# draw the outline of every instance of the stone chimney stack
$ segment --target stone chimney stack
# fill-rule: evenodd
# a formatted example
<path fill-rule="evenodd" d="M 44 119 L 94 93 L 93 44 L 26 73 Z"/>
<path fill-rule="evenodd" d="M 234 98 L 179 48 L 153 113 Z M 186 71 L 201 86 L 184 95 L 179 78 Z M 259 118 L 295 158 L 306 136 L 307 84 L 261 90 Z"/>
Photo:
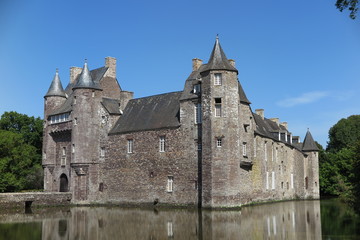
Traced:
<path fill-rule="evenodd" d="M 112 57 L 106 57 L 105 60 L 105 67 L 108 67 L 107 74 L 106 73 L 107 76 L 116 78 L 116 58 Z"/>
<path fill-rule="evenodd" d="M 70 67 L 70 82 L 71 84 L 75 84 L 75 82 L 77 78 L 81 73 L 82 72 L 82 68 L 80 67 Z"/>
<path fill-rule="evenodd" d="M 274 122 L 279 126 L 279 121 L 280 123 L 279 118 L 270 118 L 270 120 Z"/>
<path fill-rule="evenodd" d="M 263 120 L 264 118 L 264 109 L 257 109 L 256 108 L 255 113 L 261 117 Z"/>
<path fill-rule="evenodd" d="M 236 65 L 235 60 L 231 59 L 228 60 L 231 65 L 235 68 L 236 68 Z"/>
<path fill-rule="evenodd" d="M 203 62 L 201 59 L 195 58 L 193 59 L 192 60 L 192 71 L 197 71 L 199 69 Z"/>
<path fill-rule="evenodd" d="M 279 124 L 284 127 L 285 127 L 286 130 L 288 130 L 288 123 L 287 122 L 283 122 Z"/>

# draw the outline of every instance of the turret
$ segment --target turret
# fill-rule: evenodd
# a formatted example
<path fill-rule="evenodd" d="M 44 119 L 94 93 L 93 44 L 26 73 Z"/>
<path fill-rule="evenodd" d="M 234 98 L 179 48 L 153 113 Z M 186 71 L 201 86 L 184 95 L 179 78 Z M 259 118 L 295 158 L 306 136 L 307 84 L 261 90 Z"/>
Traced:
<path fill-rule="evenodd" d="M 319 149 L 316 144 L 309 130 L 308 130 L 304 139 L 302 147 L 302 151 L 306 153 L 306 157 L 304 159 L 304 168 L 305 174 L 304 172 L 305 180 L 304 178 L 305 188 L 305 193 L 306 197 L 318 199 L 320 197 L 319 192 L 319 162 L 318 155 Z"/>
<path fill-rule="evenodd" d="M 44 116 L 46 120 L 48 116 L 53 111 L 64 103 L 67 97 L 60 80 L 58 69 L 56 69 L 56 71 L 55 75 L 47 92 L 44 97 L 45 101 L 44 108 Z"/>
<path fill-rule="evenodd" d="M 205 67 L 201 70 L 201 102 L 203 110 L 202 133 L 203 148 L 202 155 L 202 167 L 203 207 L 216 207 L 221 205 L 234 206 L 238 200 L 240 188 L 239 183 L 243 180 L 240 179 L 241 171 L 240 165 L 248 170 L 252 165 L 250 155 L 252 151 L 246 151 L 252 144 L 251 131 L 250 126 L 255 125 L 250 123 L 252 114 L 249 107 L 250 103 L 245 94 L 238 80 L 238 71 L 233 60 L 229 61 L 224 52 L 217 37 L 211 54 L 208 62 Z"/>
<path fill-rule="evenodd" d="M 89 71 L 87 62 L 86 61 L 80 75 L 73 88 L 72 118 L 73 124 L 71 136 L 72 152 L 73 156 L 72 161 L 71 185 L 79 192 L 82 194 L 73 196 L 75 201 L 87 200 L 89 194 L 91 194 L 89 189 L 97 189 L 97 175 L 96 173 L 100 156 L 100 131 L 101 113 L 100 109 L 102 96 L 102 90 L 99 83 L 94 81 L 90 71 Z M 89 182 L 89 171 L 95 176 L 93 181 Z"/>

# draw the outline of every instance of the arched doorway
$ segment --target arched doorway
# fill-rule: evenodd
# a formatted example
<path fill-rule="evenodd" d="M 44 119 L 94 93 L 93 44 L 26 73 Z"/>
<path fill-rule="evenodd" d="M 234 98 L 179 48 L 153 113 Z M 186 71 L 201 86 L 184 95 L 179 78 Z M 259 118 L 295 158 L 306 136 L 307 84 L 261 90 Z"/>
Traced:
<path fill-rule="evenodd" d="M 63 173 L 60 177 L 60 192 L 68 192 L 68 179 L 66 175 L 64 174 Z"/>

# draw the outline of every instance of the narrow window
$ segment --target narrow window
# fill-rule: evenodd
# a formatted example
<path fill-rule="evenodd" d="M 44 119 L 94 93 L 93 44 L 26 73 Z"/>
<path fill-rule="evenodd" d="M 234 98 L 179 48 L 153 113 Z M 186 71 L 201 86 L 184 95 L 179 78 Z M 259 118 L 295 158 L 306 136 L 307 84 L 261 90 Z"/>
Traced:
<path fill-rule="evenodd" d="M 278 155 L 278 148 L 276 146 L 275 151 L 275 161 L 277 161 Z"/>
<path fill-rule="evenodd" d="M 173 176 L 168 176 L 167 187 L 167 192 L 173 192 L 173 179 L 174 181 Z"/>
<path fill-rule="evenodd" d="M 62 150 L 62 156 L 65 156 L 66 154 L 66 147 L 63 147 Z"/>
<path fill-rule="evenodd" d="M 133 139 L 128 139 L 127 142 L 127 152 L 129 153 L 133 153 Z"/>
<path fill-rule="evenodd" d="M 222 138 L 216 138 L 216 146 L 218 147 L 222 147 Z"/>
<path fill-rule="evenodd" d="M 269 187 L 269 172 L 266 172 L 266 188 L 268 191 Z"/>
<path fill-rule="evenodd" d="M 75 153 L 75 144 L 72 144 L 72 153 Z"/>
<path fill-rule="evenodd" d="M 74 98 L 73 103 L 76 104 L 77 100 L 76 96 L 74 96 Z"/>
<path fill-rule="evenodd" d="M 275 172 L 272 172 L 272 189 L 275 189 Z"/>
<path fill-rule="evenodd" d="M 74 118 L 74 125 L 77 125 L 77 118 Z"/>
<path fill-rule="evenodd" d="M 215 73 L 214 76 L 214 85 L 222 85 L 222 74 L 220 73 Z"/>
<path fill-rule="evenodd" d="M 291 182 L 290 181 L 291 184 L 291 189 L 294 189 L 294 176 L 292 172 L 291 174 L 291 180 L 290 178 Z"/>
<path fill-rule="evenodd" d="M 266 162 L 267 160 L 267 143 L 265 140 L 264 147 L 264 156 Z"/>
<path fill-rule="evenodd" d="M 105 147 L 101 147 L 100 150 L 100 155 L 101 157 L 105 157 Z"/>
<path fill-rule="evenodd" d="M 196 94 L 200 94 L 201 90 L 201 85 L 199 84 L 195 84 L 193 87 L 193 93 Z"/>
<path fill-rule="evenodd" d="M 215 117 L 221 117 L 222 115 L 222 103 L 221 98 L 215 98 Z"/>
<path fill-rule="evenodd" d="M 92 97 L 95 97 L 95 91 L 92 91 Z"/>
<path fill-rule="evenodd" d="M 61 166 L 65 166 L 66 164 L 66 156 L 62 156 L 61 159 Z"/>
<path fill-rule="evenodd" d="M 202 122 L 202 112 L 201 103 L 197 103 L 196 105 L 195 103 L 195 123 L 198 124 Z"/>
<path fill-rule="evenodd" d="M 202 150 L 202 144 L 203 143 L 199 142 L 197 144 L 197 150 L 200 151 Z"/>
<path fill-rule="evenodd" d="M 246 142 L 243 142 L 243 156 L 247 156 L 247 146 Z"/>
<path fill-rule="evenodd" d="M 308 177 L 305 177 L 305 189 L 308 189 Z"/>
<path fill-rule="evenodd" d="M 160 136 L 159 141 L 159 152 L 165 152 L 165 136 Z"/>

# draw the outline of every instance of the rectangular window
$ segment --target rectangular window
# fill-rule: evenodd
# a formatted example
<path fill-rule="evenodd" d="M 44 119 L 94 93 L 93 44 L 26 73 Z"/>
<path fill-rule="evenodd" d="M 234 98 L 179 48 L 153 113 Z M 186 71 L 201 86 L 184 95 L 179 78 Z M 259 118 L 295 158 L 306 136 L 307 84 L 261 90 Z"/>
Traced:
<path fill-rule="evenodd" d="M 65 156 L 66 154 L 66 147 L 63 147 L 62 150 L 62 156 Z"/>
<path fill-rule="evenodd" d="M 165 152 L 165 136 L 160 136 L 159 141 L 159 152 Z"/>
<path fill-rule="evenodd" d="M 105 147 L 101 147 L 100 150 L 100 155 L 101 157 L 105 157 Z"/>
<path fill-rule="evenodd" d="M 222 115 L 222 103 L 221 98 L 215 98 L 215 117 L 221 117 Z"/>
<path fill-rule="evenodd" d="M 197 103 L 195 106 L 195 123 L 198 124 L 202 122 L 202 112 L 201 103 Z"/>
<path fill-rule="evenodd" d="M 222 147 L 222 138 L 217 138 L 216 141 L 216 146 L 218 147 Z"/>
<path fill-rule="evenodd" d="M 291 189 L 294 189 L 294 177 L 293 173 L 291 173 L 291 177 L 290 181 L 291 185 Z"/>
<path fill-rule="evenodd" d="M 275 189 L 275 172 L 272 172 L 272 189 Z"/>
<path fill-rule="evenodd" d="M 265 142 L 264 145 L 264 156 L 266 162 L 267 160 L 267 142 Z"/>
<path fill-rule="evenodd" d="M 173 179 L 174 181 L 173 176 L 168 176 L 167 187 L 167 192 L 173 192 Z"/>
<path fill-rule="evenodd" d="M 65 166 L 66 164 L 66 156 L 62 156 L 61 159 L 61 166 Z"/>
<path fill-rule="evenodd" d="M 246 142 L 243 142 L 243 156 L 247 156 L 247 146 Z"/>
<path fill-rule="evenodd" d="M 75 144 L 72 144 L 72 153 L 75 153 Z"/>
<path fill-rule="evenodd" d="M 222 85 L 222 74 L 220 73 L 215 73 L 214 76 L 214 85 Z"/>
<path fill-rule="evenodd" d="M 128 139 L 127 142 L 127 153 L 133 153 L 133 139 Z"/>
<path fill-rule="evenodd" d="M 275 161 L 277 161 L 278 155 L 278 148 L 276 146 L 275 151 Z"/>
<path fill-rule="evenodd" d="M 269 172 L 266 172 L 266 188 L 268 191 L 269 187 Z"/>
<path fill-rule="evenodd" d="M 201 85 L 199 84 L 195 84 L 193 87 L 193 93 L 196 94 L 200 94 L 201 90 Z"/>

